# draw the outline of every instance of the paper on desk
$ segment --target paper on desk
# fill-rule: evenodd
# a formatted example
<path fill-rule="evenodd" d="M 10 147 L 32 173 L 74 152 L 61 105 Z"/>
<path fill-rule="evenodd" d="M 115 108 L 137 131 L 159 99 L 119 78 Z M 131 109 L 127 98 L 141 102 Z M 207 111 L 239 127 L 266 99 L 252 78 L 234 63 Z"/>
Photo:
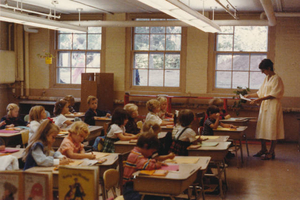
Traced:
<path fill-rule="evenodd" d="M 240 99 L 242 99 L 248 101 L 253 101 L 251 99 L 244 97 L 241 93 L 240 95 Z"/>
<path fill-rule="evenodd" d="M 189 157 L 182 157 L 178 158 L 178 156 L 176 159 L 176 156 L 173 160 L 169 159 L 168 159 L 164 162 L 169 163 L 184 164 L 194 164 L 198 162 L 199 158 Z"/>
<path fill-rule="evenodd" d="M 202 140 L 206 139 L 210 140 L 214 139 L 218 139 L 220 137 L 218 136 L 200 136 Z"/>
<path fill-rule="evenodd" d="M 220 143 L 218 142 L 202 142 L 201 146 L 202 144 L 202 147 L 213 147 L 218 145 Z"/>
<path fill-rule="evenodd" d="M 96 155 L 96 159 L 101 159 L 99 158 L 105 157 L 109 155 L 109 153 L 93 152 L 94 155 Z"/>

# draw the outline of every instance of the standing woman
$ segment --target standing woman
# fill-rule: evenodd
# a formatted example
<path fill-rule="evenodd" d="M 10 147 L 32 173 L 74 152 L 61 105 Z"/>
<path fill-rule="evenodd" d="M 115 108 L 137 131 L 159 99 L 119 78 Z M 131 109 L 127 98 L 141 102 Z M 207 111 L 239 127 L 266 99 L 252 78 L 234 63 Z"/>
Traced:
<path fill-rule="evenodd" d="M 281 79 L 274 71 L 273 66 L 273 62 L 269 59 L 263 59 L 259 65 L 259 68 L 266 76 L 263 83 L 257 93 L 246 95 L 246 97 L 259 97 L 251 102 L 251 104 L 261 104 L 259 114 L 256 131 L 256 138 L 261 140 L 261 150 L 253 157 L 261 157 L 262 155 L 266 155 L 261 159 L 266 160 L 275 159 L 275 154 L 274 150 L 278 139 L 284 139 L 283 113 L 282 109 L 281 100 L 283 96 L 284 92 L 284 87 L 283 83 Z M 268 152 L 266 145 L 266 140 L 271 140 L 271 147 Z"/>

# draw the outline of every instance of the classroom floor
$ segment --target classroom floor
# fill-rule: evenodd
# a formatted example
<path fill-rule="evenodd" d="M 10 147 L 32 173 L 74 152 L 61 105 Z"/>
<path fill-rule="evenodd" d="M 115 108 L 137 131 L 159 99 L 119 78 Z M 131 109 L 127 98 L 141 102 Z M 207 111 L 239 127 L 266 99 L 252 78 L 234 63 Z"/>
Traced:
<path fill-rule="evenodd" d="M 298 152 L 298 146 L 294 143 L 289 143 L 285 144 L 278 144 L 276 148 L 276 155 L 275 160 L 263 160 L 251 156 L 260 150 L 260 144 L 249 144 L 250 157 L 246 157 L 246 152 L 245 145 L 243 145 L 244 149 L 244 164 L 242 168 L 236 168 L 236 157 L 229 160 L 227 171 L 228 190 L 224 199 L 233 200 L 281 200 L 285 199 L 292 200 L 300 199 L 300 152 Z M 205 194 L 206 200 L 219 200 L 221 199 L 219 195 Z M 182 198 L 175 198 L 178 200 L 182 200 Z"/>

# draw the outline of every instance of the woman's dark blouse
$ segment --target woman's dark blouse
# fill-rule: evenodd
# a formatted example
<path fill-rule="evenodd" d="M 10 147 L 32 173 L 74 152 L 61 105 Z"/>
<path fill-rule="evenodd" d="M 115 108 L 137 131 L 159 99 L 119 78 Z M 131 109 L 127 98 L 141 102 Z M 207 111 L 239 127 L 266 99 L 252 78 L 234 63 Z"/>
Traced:
<path fill-rule="evenodd" d="M 90 125 L 95 125 L 95 121 L 94 118 L 95 116 L 102 117 L 107 116 L 105 115 L 109 112 L 103 111 L 96 109 L 96 113 L 91 109 L 90 109 L 85 113 L 85 117 L 84 122 Z"/>
<path fill-rule="evenodd" d="M 14 124 L 14 126 L 26 126 L 27 124 L 28 123 L 19 118 L 13 117 L 9 118 L 8 116 L 4 116 L 3 118 L 2 116 L 1 122 L 4 121 L 6 122 L 6 124 L 0 127 L 0 129 L 3 129 L 8 125 Z"/>
<path fill-rule="evenodd" d="M 129 116 L 127 124 L 125 125 L 126 131 L 126 133 L 136 134 L 140 133 L 140 129 L 138 128 L 136 123 L 134 119 L 130 117 Z"/>

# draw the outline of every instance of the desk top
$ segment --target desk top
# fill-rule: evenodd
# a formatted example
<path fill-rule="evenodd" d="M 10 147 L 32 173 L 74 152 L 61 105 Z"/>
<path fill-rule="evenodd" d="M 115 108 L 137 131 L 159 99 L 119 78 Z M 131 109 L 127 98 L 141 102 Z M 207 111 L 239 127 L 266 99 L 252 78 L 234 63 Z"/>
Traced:
<path fill-rule="evenodd" d="M 18 132 L 14 133 L 0 133 L 0 137 L 12 137 L 18 135 L 20 135 L 27 132 L 29 133 L 29 130 L 25 129 Z"/>
<path fill-rule="evenodd" d="M 73 113 L 65 114 L 65 117 L 70 118 L 80 117 L 84 117 L 85 115 L 85 113 L 81 112 L 76 112 L 78 113 Z"/>
<path fill-rule="evenodd" d="M 11 155 L 17 157 L 17 159 L 23 158 L 22 157 L 23 153 L 25 149 L 26 148 L 18 148 L 8 147 L 4 149 L 9 150 L 13 150 L 18 149 L 19 151 L 18 152 L 10 153 L 0 153 L 0 157 L 6 155 Z"/>
<path fill-rule="evenodd" d="M 249 120 L 249 118 L 245 117 L 238 117 L 234 118 L 232 117 L 228 119 L 223 119 L 219 121 L 224 122 L 248 122 Z"/>
<path fill-rule="evenodd" d="M 208 139 L 205 141 L 210 142 L 226 142 L 229 138 L 229 136 L 211 136 L 201 135 L 202 140 L 203 139 Z M 197 138 L 200 136 L 196 136 Z"/>
<path fill-rule="evenodd" d="M 220 132 L 243 132 L 244 131 L 249 127 L 245 126 L 240 126 L 235 129 L 225 128 L 220 128 L 218 127 L 217 129 L 213 129 L 214 133 L 215 131 Z"/>
<path fill-rule="evenodd" d="M 111 121 L 111 118 L 107 117 L 95 117 L 94 119 L 97 121 L 109 121 L 107 122 Z"/>
<path fill-rule="evenodd" d="M 232 142 L 218 142 L 220 143 L 216 146 L 208 147 L 210 146 L 203 146 L 202 148 L 202 146 L 196 149 L 188 149 L 188 151 L 223 151 L 228 149 L 231 143 Z"/>
<path fill-rule="evenodd" d="M 28 100 L 24 101 L 20 101 L 19 104 L 29 104 L 44 105 L 55 105 L 56 101 L 44 101 L 30 100 L 26 101 Z"/>

